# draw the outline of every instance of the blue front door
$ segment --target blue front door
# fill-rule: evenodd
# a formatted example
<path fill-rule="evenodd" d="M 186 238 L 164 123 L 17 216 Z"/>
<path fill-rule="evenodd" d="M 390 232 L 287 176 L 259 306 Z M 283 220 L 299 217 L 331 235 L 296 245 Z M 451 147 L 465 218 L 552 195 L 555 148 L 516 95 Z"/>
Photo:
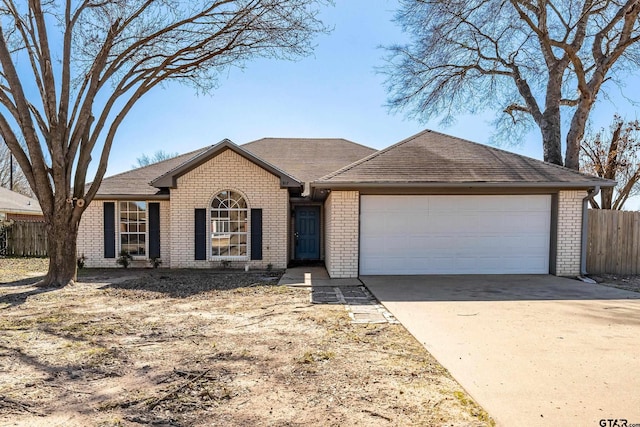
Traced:
<path fill-rule="evenodd" d="M 311 206 L 309 207 L 296 207 L 295 212 L 295 259 L 300 260 L 316 260 L 320 258 L 320 211 L 318 206 Z"/>

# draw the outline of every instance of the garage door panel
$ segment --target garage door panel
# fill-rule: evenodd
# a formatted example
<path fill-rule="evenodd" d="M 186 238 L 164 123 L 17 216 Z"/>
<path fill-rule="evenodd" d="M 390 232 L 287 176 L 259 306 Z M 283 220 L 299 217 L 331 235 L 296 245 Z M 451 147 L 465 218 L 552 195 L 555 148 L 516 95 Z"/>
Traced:
<path fill-rule="evenodd" d="M 454 274 L 549 273 L 549 249 L 551 196 L 546 195 L 527 196 L 361 196 L 360 274 Z"/>
<path fill-rule="evenodd" d="M 447 215 L 439 214 L 433 214 L 429 212 L 425 214 L 426 217 L 431 225 L 430 230 L 437 232 L 444 229 L 450 229 L 461 223 L 462 217 L 459 215 L 451 212 Z M 427 221 L 427 219 L 424 220 Z"/>
<path fill-rule="evenodd" d="M 418 274 L 530 274 L 531 266 L 541 269 L 547 265 L 547 259 L 532 260 L 531 265 L 525 269 L 517 263 L 517 259 L 511 264 L 509 259 L 495 258 L 478 259 L 474 258 L 463 258 L 452 256 L 424 259 L 426 258 L 385 258 L 371 259 L 363 263 L 361 267 L 369 275 L 401 274 L 405 275 Z M 396 270 L 399 264 L 403 264 L 401 272 Z"/>
<path fill-rule="evenodd" d="M 507 236 L 499 234 L 484 234 L 476 236 L 472 239 L 464 239 L 465 242 L 469 244 L 478 244 L 481 248 L 494 249 L 498 249 L 502 248 L 507 249 L 516 249 L 520 253 L 534 252 L 539 253 L 539 249 L 548 249 L 548 236 L 543 234 L 530 235 L 526 235 L 526 237 L 516 236 Z"/>
<path fill-rule="evenodd" d="M 430 263 L 425 265 L 425 258 L 417 257 L 413 257 L 402 259 L 396 259 L 396 261 L 405 263 L 407 270 L 407 274 L 438 274 L 438 271 L 434 268 L 436 264 L 444 268 L 452 268 L 456 265 L 456 260 L 454 256 L 443 256 L 429 258 L 437 260 L 437 263 Z M 395 267 L 396 263 L 390 262 L 388 267 Z M 386 274 L 381 271 L 376 274 Z"/>
<path fill-rule="evenodd" d="M 427 256 L 436 257 L 441 254 L 446 254 L 452 247 L 451 242 L 452 236 L 442 236 L 434 235 L 430 237 L 427 234 L 422 236 L 415 236 L 410 239 L 410 247 L 408 248 L 411 252 L 407 253 L 407 256 L 419 256 L 423 257 Z M 425 244 L 426 239 L 429 239 L 427 244 Z"/>
<path fill-rule="evenodd" d="M 373 257 L 382 257 L 380 247 L 385 246 L 385 239 L 379 238 L 368 238 L 361 240 L 361 247 L 366 248 L 361 254 L 363 258 L 366 257 L 370 258 Z M 388 252 L 392 252 L 391 250 L 387 250 Z"/>

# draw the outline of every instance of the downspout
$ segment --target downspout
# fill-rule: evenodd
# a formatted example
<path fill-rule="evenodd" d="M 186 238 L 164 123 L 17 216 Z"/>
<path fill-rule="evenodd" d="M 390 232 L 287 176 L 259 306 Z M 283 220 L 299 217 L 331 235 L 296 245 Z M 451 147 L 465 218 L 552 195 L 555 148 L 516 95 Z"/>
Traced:
<path fill-rule="evenodd" d="M 600 190 L 600 186 L 596 186 L 589 190 L 587 196 L 583 198 L 582 215 L 581 249 L 580 270 L 580 278 L 590 280 L 585 277 L 587 273 L 586 265 L 588 236 L 588 205 L 589 201 L 593 201 L 594 197 L 599 194 Z"/>

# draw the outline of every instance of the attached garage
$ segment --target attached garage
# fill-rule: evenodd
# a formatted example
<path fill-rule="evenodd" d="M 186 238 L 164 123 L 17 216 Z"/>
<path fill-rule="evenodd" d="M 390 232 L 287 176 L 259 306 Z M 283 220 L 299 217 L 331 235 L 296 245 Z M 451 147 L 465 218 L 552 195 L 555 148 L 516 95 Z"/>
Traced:
<path fill-rule="evenodd" d="M 362 195 L 361 199 L 360 246 L 360 275 L 405 274 L 549 274 L 551 195 L 487 196 L 395 196 Z"/>
<path fill-rule="evenodd" d="M 471 274 L 553 274 L 563 276 L 584 275 L 582 263 L 586 240 L 582 229 L 588 201 L 602 187 L 612 187 L 615 183 L 502 150 L 427 130 L 347 166 L 312 183 L 314 197 L 324 201 L 327 221 L 325 261 L 330 276 L 336 278 L 366 275 Z"/>

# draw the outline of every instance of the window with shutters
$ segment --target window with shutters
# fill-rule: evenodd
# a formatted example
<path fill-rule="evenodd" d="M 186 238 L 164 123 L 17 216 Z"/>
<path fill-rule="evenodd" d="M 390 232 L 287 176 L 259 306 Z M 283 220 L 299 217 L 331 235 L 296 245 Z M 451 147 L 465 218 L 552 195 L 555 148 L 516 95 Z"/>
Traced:
<path fill-rule="evenodd" d="M 217 194 L 212 201 L 210 214 L 211 218 L 211 257 L 214 259 L 245 259 L 247 255 L 248 228 L 247 224 L 248 212 L 247 204 L 242 195 L 234 191 L 226 190 Z"/>
<path fill-rule="evenodd" d="M 147 203 L 143 201 L 122 201 L 119 203 L 120 221 L 119 231 L 120 235 L 120 250 L 126 250 L 134 257 L 146 257 L 147 253 Z"/>

